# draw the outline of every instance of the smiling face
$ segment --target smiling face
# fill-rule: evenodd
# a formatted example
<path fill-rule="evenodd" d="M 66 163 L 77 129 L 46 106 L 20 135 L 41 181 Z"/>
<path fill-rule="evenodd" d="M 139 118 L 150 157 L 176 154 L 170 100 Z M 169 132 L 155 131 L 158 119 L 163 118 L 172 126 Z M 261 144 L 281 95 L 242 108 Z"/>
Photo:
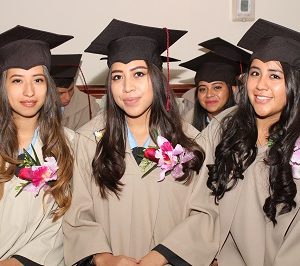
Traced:
<path fill-rule="evenodd" d="M 282 111 L 286 104 L 287 99 L 285 82 L 285 78 L 282 67 L 280 63 L 276 61 L 263 62 L 258 59 L 254 59 L 251 64 L 248 77 L 247 84 L 247 90 L 249 99 L 255 111 L 257 118 L 270 121 L 278 121 L 280 117 Z"/>
<path fill-rule="evenodd" d="M 208 115 L 210 118 L 216 115 L 222 111 L 228 100 L 230 95 L 229 90 L 226 83 L 222 81 L 218 81 L 210 82 L 200 81 L 198 85 L 198 92 L 197 94 L 199 102 L 203 109 L 207 111 Z"/>
<path fill-rule="evenodd" d="M 29 118 L 38 117 L 40 109 L 41 109 L 45 101 L 47 92 L 47 81 L 42 66 L 36 66 L 28 70 L 26 70 L 19 68 L 12 68 L 7 70 L 6 84 L 7 97 L 13 113 L 13 118 Z"/>
<path fill-rule="evenodd" d="M 118 62 L 114 63 L 111 67 L 111 90 L 114 100 L 119 107 L 124 111 L 126 116 L 133 119 L 138 118 L 146 119 L 146 118 L 150 111 L 153 100 L 153 88 L 147 65 L 144 60 L 135 60 L 126 64 Z"/>

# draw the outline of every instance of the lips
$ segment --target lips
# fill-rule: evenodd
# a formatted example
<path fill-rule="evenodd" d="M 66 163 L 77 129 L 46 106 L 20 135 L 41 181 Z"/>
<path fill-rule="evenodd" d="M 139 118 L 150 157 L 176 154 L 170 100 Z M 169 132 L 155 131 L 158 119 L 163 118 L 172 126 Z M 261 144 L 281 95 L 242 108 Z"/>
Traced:
<path fill-rule="evenodd" d="M 29 101 L 22 101 L 20 102 L 23 106 L 28 107 L 34 107 L 36 105 L 37 101 L 31 100 Z"/>
<path fill-rule="evenodd" d="M 212 105 L 218 103 L 218 101 L 216 100 L 211 100 L 209 101 L 205 101 L 205 104 L 208 105 Z"/>
<path fill-rule="evenodd" d="M 124 104 L 129 106 L 134 105 L 139 101 L 140 97 L 127 97 L 129 98 L 124 98 L 123 100 Z"/>
<path fill-rule="evenodd" d="M 255 101 L 258 103 L 265 103 L 269 102 L 272 98 L 272 97 L 260 95 L 255 95 Z"/>

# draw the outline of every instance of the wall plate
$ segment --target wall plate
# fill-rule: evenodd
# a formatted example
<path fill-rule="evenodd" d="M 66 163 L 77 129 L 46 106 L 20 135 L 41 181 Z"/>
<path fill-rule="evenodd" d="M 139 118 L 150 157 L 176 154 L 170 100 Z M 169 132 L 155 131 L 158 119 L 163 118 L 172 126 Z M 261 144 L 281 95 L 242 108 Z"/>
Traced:
<path fill-rule="evenodd" d="M 251 21 L 255 20 L 255 0 L 232 0 L 232 20 L 235 21 Z"/>

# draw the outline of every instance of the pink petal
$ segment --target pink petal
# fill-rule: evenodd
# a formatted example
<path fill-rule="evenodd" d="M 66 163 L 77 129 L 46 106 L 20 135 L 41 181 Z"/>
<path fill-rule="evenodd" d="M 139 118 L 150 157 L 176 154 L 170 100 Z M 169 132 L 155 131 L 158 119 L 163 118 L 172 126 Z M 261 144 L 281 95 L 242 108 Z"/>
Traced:
<path fill-rule="evenodd" d="M 184 152 L 185 151 L 183 147 L 179 144 L 178 143 L 173 151 L 173 155 L 178 155 Z"/>

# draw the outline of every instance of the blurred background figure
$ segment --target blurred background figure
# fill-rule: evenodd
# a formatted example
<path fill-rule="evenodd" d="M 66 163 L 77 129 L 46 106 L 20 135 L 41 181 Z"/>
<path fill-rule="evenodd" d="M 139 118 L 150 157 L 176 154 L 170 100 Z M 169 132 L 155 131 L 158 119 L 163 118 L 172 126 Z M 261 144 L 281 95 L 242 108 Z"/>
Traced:
<path fill-rule="evenodd" d="M 86 123 L 100 111 L 100 105 L 96 102 L 96 98 L 83 92 L 75 85 L 75 81 L 77 77 L 80 65 L 80 61 L 82 56 L 81 54 L 62 54 L 60 55 L 52 55 L 51 60 L 51 69 L 50 73 L 54 80 L 56 84 L 60 99 L 62 108 L 62 121 L 63 125 L 75 131 Z"/>

